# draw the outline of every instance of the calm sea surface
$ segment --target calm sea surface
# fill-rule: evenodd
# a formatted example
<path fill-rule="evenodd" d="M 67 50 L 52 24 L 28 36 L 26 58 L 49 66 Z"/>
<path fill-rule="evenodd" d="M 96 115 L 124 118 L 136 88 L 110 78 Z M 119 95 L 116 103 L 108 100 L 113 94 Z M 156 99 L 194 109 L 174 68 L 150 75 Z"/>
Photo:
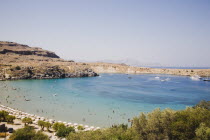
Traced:
<path fill-rule="evenodd" d="M 193 106 L 201 100 L 210 100 L 210 82 L 205 82 L 200 80 L 195 81 L 190 78 L 191 77 L 167 75 L 154 75 L 150 74 L 138 75 L 114 74 L 102 74 L 98 77 L 82 78 L 56 79 L 44 80 L 30 80 L 8 81 L 0 81 L 0 103 L 29 113 L 35 114 L 49 118 L 52 118 L 63 121 L 105 127 L 113 125 L 111 124 L 127 123 L 129 118 L 139 115 L 140 112 L 149 112 L 156 108 L 162 108 L 160 109 L 171 108 L 177 110 L 184 109 L 188 106 Z M 29 100 L 31 101 L 25 101 L 25 99 Z"/>

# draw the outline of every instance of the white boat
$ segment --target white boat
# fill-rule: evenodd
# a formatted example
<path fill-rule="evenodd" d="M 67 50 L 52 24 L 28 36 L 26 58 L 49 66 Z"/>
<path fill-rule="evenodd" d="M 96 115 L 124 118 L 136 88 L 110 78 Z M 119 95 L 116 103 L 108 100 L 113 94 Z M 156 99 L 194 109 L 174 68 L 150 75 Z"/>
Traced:
<path fill-rule="evenodd" d="M 154 78 L 159 80 L 161 78 L 157 76 Z"/>
<path fill-rule="evenodd" d="M 198 75 L 194 75 L 194 76 L 189 77 L 193 80 L 197 81 L 201 79 L 202 78 Z"/>

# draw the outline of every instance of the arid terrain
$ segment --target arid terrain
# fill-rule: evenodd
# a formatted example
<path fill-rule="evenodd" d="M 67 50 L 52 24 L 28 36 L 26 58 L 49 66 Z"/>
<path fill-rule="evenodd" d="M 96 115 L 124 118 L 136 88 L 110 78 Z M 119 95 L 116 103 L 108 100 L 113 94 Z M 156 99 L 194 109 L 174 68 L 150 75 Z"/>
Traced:
<path fill-rule="evenodd" d="M 189 76 L 193 76 L 198 75 L 202 77 L 209 77 L 210 75 L 210 69 L 171 69 L 159 68 L 155 68 L 137 67 L 129 66 L 124 64 L 120 64 L 102 63 L 89 63 L 91 69 L 98 73 L 118 73 L 135 74 L 167 74 L 176 75 Z"/>
<path fill-rule="evenodd" d="M 54 53 L 49 51 L 44 50 L 40 48 L 34 47 L 29 47 L 29 46 L 16 43 L 12 42 L 0 42 L 0 79 L 4 80 L 7 79 L 38 79 L 57 78 L 78 77 L 80 77 L 97 76 L 98 74 L 94 72 L 84 63 L 76 63 L 73 61 L 66 61 L 62 59 Z"/>
<path fill-rule="evenodd" d="M 72 60 L 68 61 L 61 58 L 53 52 L 48 51 L 37 47 L 30 47 L 26 45 L 10 42 L 0 41 L 0 79 L 2 80 L 13 79 L 11 80 L 20 79 L 39 79 L 60 78 L 81 77 L 85 77 L 98 76 L 97 72 L 98 73 L 115 73 L 138 74 L 168 74 L 188 76 L 198 75 L 204 77 L 210 76 L 210 69 L 163 69 L 155 68 L 135 67 L 129 66 L 125 64 L 100 63 L 89 63 L 75 62 Z"/>

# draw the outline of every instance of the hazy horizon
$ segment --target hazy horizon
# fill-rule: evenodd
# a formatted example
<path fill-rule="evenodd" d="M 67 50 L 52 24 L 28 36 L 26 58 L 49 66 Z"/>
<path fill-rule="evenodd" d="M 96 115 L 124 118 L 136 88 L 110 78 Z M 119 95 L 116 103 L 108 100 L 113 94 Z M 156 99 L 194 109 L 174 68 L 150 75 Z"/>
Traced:
<path fill-rule="evenodd" d="M 40 47 L 46 50 L 53 51 L 62 58 L 72 60 L 98 61 L 107 60 L 118 61 L 127 59 L 146 64 L 160 64 L 164 66 L 179 66 L 210 67 L 210 5 L 210 1 L 206 0 L 178 0 L 174 1 L 162 0 L 98 0 L 80 0 L 76 1 L 70 0 L 38 0 L 34 1 L 18 0 L 2 0 L 0 4 L 0 18 L 1 16 L 0 28 L 1 32 L 0 37 L 0 41 L 10 41 L 28 45 L 32 47 Z"/>

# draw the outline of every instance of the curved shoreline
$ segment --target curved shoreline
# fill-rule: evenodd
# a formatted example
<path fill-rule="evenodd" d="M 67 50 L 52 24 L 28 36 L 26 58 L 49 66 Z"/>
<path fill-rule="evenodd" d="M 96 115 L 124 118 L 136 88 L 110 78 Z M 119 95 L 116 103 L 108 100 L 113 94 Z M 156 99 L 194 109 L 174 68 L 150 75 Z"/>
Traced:
<path fill-rule="evenodd" d="M 116 73 L 133 74 L 168 74 L 172 75 L 189 76 L 193 76 L 198 75 L 202 77 L 210 77 L 210 69 L 181 69 L 163 68 L 154 68 L 138 67 L 130 66 L 122 64 L 103 63 L 88 63 L 91 69 L 97 73 Z"/>
<path fill-rule="evenodd" d="M 74 127 L 76 131 L 78 131 L 77 128 L 79 126 L 81 126 L 85 128 L 83 131 L 90 131 L 90 130 L 94 131 L 102 128 L 98 127 L 91 126 L 75 123 L 68 122 L 67 124 L 67 122 L 57 121 L 53 119 L 50 119 L 39 116 L 34 114 L 30 114 L 22 111 L 11 108 L 12 107 L 5 106 L 1 104 L 0 105 L 0 111 L 2 110 L 6 111 L 11 115 L 16 117 L 16 119 L 18 119 L 22 120 L 24 118 L 31 118 L 33 122 L 33 124 L 38 126 L 38 122 L 39 120 L 51 123 L 52 124 L 57 123 L 55 122 L 61 123 L 65 124 L 63 125 Z"/>

